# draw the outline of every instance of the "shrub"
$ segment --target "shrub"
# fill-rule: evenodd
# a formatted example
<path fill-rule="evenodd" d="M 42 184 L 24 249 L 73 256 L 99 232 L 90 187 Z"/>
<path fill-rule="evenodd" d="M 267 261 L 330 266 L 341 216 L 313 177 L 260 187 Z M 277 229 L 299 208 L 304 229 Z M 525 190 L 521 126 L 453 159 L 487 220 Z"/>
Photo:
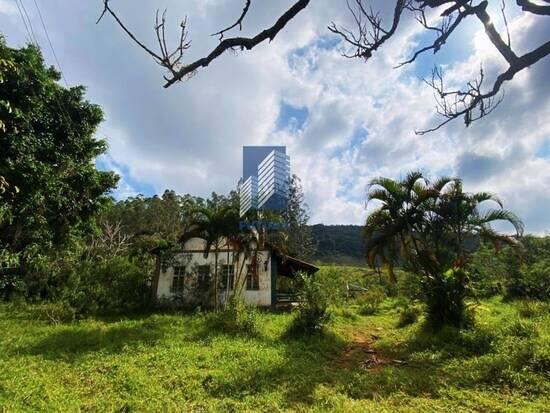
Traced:
<path fill-rule="evenodd" d="M 297 273 L 296 277 L 300 286 L 298 293 L 300 301 L 297 311 L 288 330 L 288 334 L 293 335 L 309 335 L 315 333 L 321 333 L 324 329 L 330 320 L 331 316 L 328 310 L 329 303 L 329 299 L 326 292 L 319 283 L 317 283 L 313 277 L 302 273 Z"/>
<path fill-rule="evenodd" d="M 50 322 L 51 324 L 68 323 L 73 322 L 76 318 L 76 310 L 69 303 L 65 301 L 57 302 L 39 304 L 34 307 L 32 312 L 38 319 Z"/>
<path fill-rule="evenodd" d="M 134 311 L 146 308 L 151 303 L 151 298 L 148 274 L 143 269 L 126 257 L 114 257 L 101 262 L 84 264 L 80 268 L 73 283 L 74 287 L 66 292 L 65 298 L 76 310 L 78 314 L 89 314 L 125 311 Z"/>
<path fill-rule="evenodd" d="M 516 320 L 508 326 L 505 330 L 505 334 L 515 337 L 524 338 L 533 338 L 538 336 L 538 331 L 536 327 L 533 323 L 527 321 L 521 320 Z"/>
<path fill-rule="evenodd" d="M 24 285 L 20 279 L 20 275 L 17 270 L 19 266 L 19 255 L 12 253 L 6 249 L 0 249 L 0 298 L 7 300 L 11 300 L 14 296 L 21 295 L 24 290 Z"/>
<path fill-rule="evenodd" d="M 384 288 L 377 286 L 371 286 L 369 290 L 358 298 L 358 302 L 360 306 L 359 312 L 363 315 L 372 315 L 376 313 L 379 309 L 381 304 L 384 300 L 386 296 Z"/>
<path fill-rule="evenodd" d="M 409 325 L 413 324 L 417 321 L 419 316 L 421 312 L 420 307 L 412 305 L 407 305 L 400 310 L 399 315 L 399 319 L 397 325 L 398 328 L 402 328 Z"/>
<path fill-rule="evenodd" d="M 258 323 L 258 312 L 255 308 L 244 303 L 242 299 L 235 297 L 231 297 L 226 308 L 218 312 L 212 312 L 207 315 L 207 323 L 212 329 L 229 334 L 240 334 L 253 336 L 259 334 Z"/>
<path fill-rule="evenodd" d="M 520 287 L 523 291 L 523 295 L 527 297 L 544 300 L 550 298 L 550 258 L 546 258 L 538 261 L 530 265 L 522 265 L 520 269 L 521 283 Z"/>
<path fill-rule="evenodd" d="M 533 300 L 524 300 L 519 303 L 518 308 L 518 312 L 521 317 L 528 318 L 532 318 L 541 316 L 550 312 L 550 307 L 549 303 Z"/>
<path fill-rule="evenodd" d="M 470 291 L 473 296 L 484 298 L 496 295 L 502 293 L 503 287 L 503 282 L 506 278 L 510 270 L 509 266 L 507 262 L 511 256 L 512 252 L 509 247 L 505 247 L 504 251 L 498 252 L 493 245 L 486 243 L 482 243 L 477 251 L 472 255 L 472 259 L 469 266 L 470 282 Z"/>
<path fill-rule="evenodd" d="M 495 332 L 485 327 L 479 327 L 467 330 L 460 331 L 458 343 L 461 348 L 469 355 L 482 355 L 488 353 L 493 347 L 498 337 Z"/>
<path fill-rule="evenodd" d="M 417 274 L 412 273 L 414 272 L 403 271 L 399 276 L 397 286 L 399 295 L 409 298 L 411 300 L 416 300 L 420 299 L 424 296 L 423 293 L 422 285 Z"/>
<path fill-rule="evenodd" d="M 425 294 L 427 317 L 428 324 L 434 328 L 439 328 L 444 325 L 448 325 L 456 327 L 464 327 L 468 325 L 468 319 L 464 300 L 467 290 L 466 286 L 468 278 L 468 274 L 463 270 L 459 268 L 452 268 L 440 276 L 427 278 L 423 280 Z"/>
<path fill-rule="evenodd" d="M 522 247 L 521 254 L 514 254 L 510 253 L 506 254 L 506 260 L 508 264 L 508 272 L 505 283 L 506 285 L 506 292 L 508 297 L 525 297 L 537 299 L 550 299 L 550 237 L 541 237 L 527 236 L 522 239 Z"/>

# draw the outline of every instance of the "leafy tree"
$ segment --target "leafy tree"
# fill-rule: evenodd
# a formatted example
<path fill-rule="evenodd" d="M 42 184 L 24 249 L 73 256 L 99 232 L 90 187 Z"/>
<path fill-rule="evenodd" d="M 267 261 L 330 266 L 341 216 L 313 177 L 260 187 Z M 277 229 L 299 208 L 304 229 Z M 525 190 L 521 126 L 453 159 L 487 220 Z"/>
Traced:
<path fill-rule="evenodd" d="M 198 208 L 205 207 L 207 203 L 204 199 L 187 194 L 179 195 L 171 190 L 167 190 L 160 196 L 145 197 L 140 195 L 115 203 L 101 219 L 113 226 L 119 225 L 123 234 L 129 238 L 131 245 L 131 254 L 138 255 L 148 252 L 152 249 L 161 246 L 176 245 L 181 236 L 189 226 L 193 217 L 193 211 Z"/>
<path fill-rule="evenodd" d="M 311 230 L 308 226 L 309 216 L 308 206 L 304 201 L 304 196 L 300 179 L 296 174 L 291 176 L 289 184 L 289 199 L 287 204 L 287 208 L 283 211 L 282 216 L 284 221 L 288 226 L 287 231 L 287 248 L 289 255 L 304 259 L 311 259 L 315 250 L 314 243 Z"/>
<path fill-rule="evenodd" d="M 523 231 L 523 224 L 513 213 L 504 209 L 498 199 L 487 193 L 467 193 L 463 191 L 460 179 L 442 178 L 430 183 L 419 171 L 408 174 L 404 179 L 397 181 L 387 178 L 376 178 L 371 181 L 369 189 L 369 201 L 379 202 L 378 208 L 369 215 L 365 226 L 368 263 L 374 266 L 378 257 L 388 264 L 392 275 L 392 265 L 402 260 L 408 269 L 420 275 L 424 288 L 429 321 L 438 326 L 445 324 L 460 326 L 464 323 L 464 300 L 468 279 L 466 271 L 467 258 L 475 248 L 478 239 L 486 239 L 498 245 L 505 243 L 515 244 L 516 238 L 498 233 L 490 225 L 493 221 L 501 220 L 511 222 L 518 237 Z M 495 203 L 497 208 L 479 207 L 489 201 Z"/>
<path fill-rule="evenodd" d="M 16 191 L 0 199 L 2 214 L 10 218 L 0 223 L 0 247 L 8 249 L 15 253 L 22 253 L 21 269 L 24 273 L 31 245 L 34 250 L 63 245 L 72 235 L 88 231 L 93 223 L 92 219 L 109 201 L 107 193 L 116 186 L 117 178 L 114 173 L 98 171 L 94 163 L 95 158 L 106 151 L 106 141 L 94 139 L 94 135 L 103 118 L 102 109 L 84 99 L 85 88 L 81 86 L 66 88 L 59 85 L 60 74 L 52 68 L 46 68 L 40 51 L 31 45 L 18 49 L 9 48 L 0 37 L 0 154 L 0 176 Z"/>
<path fill-rule="evenodd" d="M 548 299 L 550 296 L 550 263 L 548 258 L 550 255 L 550 236 L 540 237 L 529 235 L 523 238 L 520 254 L 514 251 L 506 250 L 501 259 L 507 270 L 506 276 L 504 280 L 506 289 L 506 295 L 512 298 L 517 297 L 526 297 L 538 299 Z"/>

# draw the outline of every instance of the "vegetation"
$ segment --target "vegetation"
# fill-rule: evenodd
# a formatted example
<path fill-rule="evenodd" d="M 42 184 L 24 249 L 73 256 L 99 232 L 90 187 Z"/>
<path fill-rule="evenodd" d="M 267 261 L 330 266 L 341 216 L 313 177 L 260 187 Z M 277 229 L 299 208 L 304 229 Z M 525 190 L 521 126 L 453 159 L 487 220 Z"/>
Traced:
<path fill-rule="evenodd" d="M 464 411 L 541 410 L 549 404 L 550 384 L 550 237 L 522 237 L 522 222 L 489 193 L 465 194 L 460 180 L 443 178 L 431 183 L 415 171 L 399 182 L 384 178 L 374 179 L 368 195 L 380 205 L 365 222 L 367 267 L 325 266 L 315 277 L 295 274 L 299 291 L 297 308 L 289 312 L 262 312 L 229 295 L 229 273 L 222 301 L 218 263 L 224 238 L 254 262 L 258 249 L 268 244 L 280 253 L 306 258 L 314 255 L 312 231 L 326 248 L 320 256 L 340 256 L 356 251 L 361 239 L 350 235 L 358 229 L 345 227 L 336 235 L 319 226 L 310 231 L 300 181 L 293 176 L 288 210 L 268 215 L 264 210 L 243 219 L 250 227 L 240 230 L 236 194 L 212 194 L 209 200 L 165 190 L 163 196 L 139 196 L 116 202 L 108 196 L 118 180 L 114 174 L 97 170 L 93 161 L 107 149 L 104 142 L 92 138 L 102 118 L 101 109 L 85 100 L 83 87 L 66 89 L 58 85 L 59 73 L 45 67 L 37 48 L 9 49 L 0 38 L 0 249 L 0 408 L 7 411 L 133 411 L 368 411 L 459 410 Z M 198 236 L 206 240 L 206 254 L 215 254 L 213 281 L 205 286 L 205 299 L 185 314 L 181 305 L 164 306 L 155 299 L 158 269 L 171 264 L 183 241 Z M 497 219 L 512 223 L 516 237 L 499 234 L 489 224 Z M 244 289 L 243 262 L 235 281 L 234 292 Z M 262 221 L 286 223 L 280 230 L 270 231 Z M 480 208 L 486 202 L 496 202 L 496 209 Z M 226 264 L 234 259 L 227 248 Z"/>
<path fill-rule="evenodd" d="M 496 297 L 477 303 L 477 326 L 470 330 L 444 329 L 436 333 L 423 329 L 423 319 L 397 329 L 400 317 L 399 301 L 391 297 L 385 299 L 377 313 L 369 316 L 360 315 L 360 304 L 353 299 L 333 308 L 333 320 L 322 335 L 288 337 L 287 332 L 294 316 L 288 313 L 257 313 L 257 333 L 251 335 L 212 328 L 209 314 L 149 314 L 127 317 L 93 318 L 70 324 L 56 323 L 36 317 L 36 305 L 0 305 L 0 328 L 6 333 L 0 336 L 0 404 L 7 411 L 29 410 L 170 411 L 250 411 L 268 409 L 272 411 L 437 411 L 544 411 L 549 402 L 550 347 L 550 321 L 547 303 L 520 300 L 508 302 Z M 339 268 L 336 273 L 342 283 L 360 268 Z M 335 273 L 334 267 L 324 267 L 320 275 Z M 370 281 L 376 285 L 377 276 Z"/>
<path fill-rule="evenodd" d="M 298 303 L 298 307 L 288 331 L 289 335 L 294 336 L 320 334 L 324 332 L 331 317 L 329 310 L 329 295 L 324 286 L 313 277 L 299 272 L 296 276 L 299 284 Z"/>
<path fill-rule="evenodd" d="M 463 191 L 461 179 L 441 178 L 431 183 L 419 172 L 413 171 L 400 181 L 384 178 L 375 178 L 370 182 L 369 201 L 379 202 L 379 207 L 368 216 L 365 228 L 367 259 L 370 266 L 375 267 L 378 259 L 388 265 L 390 278 L 394 278 L 393 265 L 401 260 L 407 269 L 420 277 L 423 288 L 427 314 L 430 322 L 435 328 L 448 324 L 459 327 L 467 323 L 464 301 L 467 292 L 468 276 L 466 269 L 468 257 L 474 249 L 471 245 L 481 238 L 497 244 L 515 244 L 523 232 L 523 223 L 511 212 L 503 209 L 502 203 L 488 192 L 471 194 Z M 509 221 L 516 232 L 516 237 L 499 234 L 489 225 L 496 220 Z M 482 209 L 480 205 L 489 202 L 493 203 L 498 207 Z"/>
<path fill-rule="evenodd" d="M 533 299 L 548 300 L 550 296 L 550 269 L 548 261 L 550 254 L 550 237 L 537 237 L 528 235 L 522 238 L 520 249 L 505 246 L 497 251 L 493 245 L 485 243 L 481 245 L 480 249 L 474 253 L 470 268 L 472 291 L 479 297 L 503 294 L 509 298 L 525 297 Z"/>
<path fill-rule="evenodd" d="M 282 220 L 289 226 L 286 230 L 287 237 L 285 242 L 287 251 L 289 255 L 303 259 L 308 260 L 312 258 L 315 252 L 315 247 L 313 238 L 310 227 L 308 227 L 309 215 L 309 208 L 305 201 L 301 181 L 297 175 L 292 175 L 289 184 L 289 198 L 286 209 L 282 214 Z"/>
<path fill-rule="evenodd" d="M 315 253 L 313 257 L 317 261 L 325 263 L 358 265 L 364 263 L 365 249 L 363 235 L 363 227 L 358 225 L 329 225 L 317 224 L 310 227 L 315 246 Z"/>

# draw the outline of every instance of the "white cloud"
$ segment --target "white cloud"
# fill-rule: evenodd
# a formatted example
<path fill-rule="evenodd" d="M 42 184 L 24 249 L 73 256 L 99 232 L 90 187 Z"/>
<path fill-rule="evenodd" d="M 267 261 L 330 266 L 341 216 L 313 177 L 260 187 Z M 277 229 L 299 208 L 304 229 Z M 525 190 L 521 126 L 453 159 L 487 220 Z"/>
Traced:
<path fill-rule="evenodd" d="M 12 15 L 12 16 L 16 15 L 18 11 L 14 2 L 6 0 L 0 0 L 0 14 L 8 15 Z"/>
<path fill-rule="evenodd" d="M 550 228 L 547 216 L 539 206 L 550 203 L 550 161 L 537 155 L 537 148 L 550 137 L 548 58 L 505 84 L 506 100 L 491 116 L 465 129 L 459 120 L 433 134 L 418 137 L 413 130 L 435 125 L 433 92 L 415 76 L 422 61 L 396 71 L 391 68 L 409 54 L 418 40 L 419 26 L 409 19 L 390 42 L 367 63 L 341 58 L 338 49 L 327 48 L 318 38 L 331 39 L 326 29 L 331 20 L 350 26 L 350 16 L 339 0 L 314 1 L 270 44 L 261 45 L 250 52 L 227 53 L 187 82 L 163 90 L 162 71 L 107 18 L 95 26 L 101 3 L 52 1 L 52 7 L 44 10 L 53 40 L 69 82 L 87 84 L 89 98 L 105 107 L 107 120 L 101 129 L 109 135 L 110 157 L 128 175 L 119 188 L 119 196 L 131 195 L 136 190 L 127 182 L 141 182 L 153 186 L 160 194 L 166 187 L 207 197 L 211 191 L 226 192 L 235 187 L 241 172 L 241 146 L 253 144 L 286 144 L 290 153 L 293 171 L 301 176 L 314 223 L 362 223 L 367 215 L 364 208 L 366 185 L 374 175 L 398 177 L 413 168 L 423 169 L 428 175 L 463 173 L 468 190 L 490 190 L 499 194 L 507 206 L 525 218 L 528 230 L 541 232 Z M 147 1 L 137 8 L 130 2 L 116 2 L 116 8 L 127 23 L 147 44 L 155 45 L 152 21 L 156 8 L 168 7 L 171 40 L 177 36 L 177 20 L 187 14 L 192 42 L 188 60 L 204 55 L 219 41 L 208 35 L 234 21 L 243 4 L 237 0 L 185 1 L 167 0 L 160 2 Z M 504 64 L 479 26 L 469 24 L 465 33 L 457 32 L 446 48 L 471 46 L 471 54 L 462 61 L 447 64 L 446 72 L 451 82 L 462 84 L 473 77 L 482 60 L 490 76 Z M 549 34 L 544 19 L 516 12 L 509 15 L 513 46 L 524 52 Z M 289 1 L 254 3 L 241 35 L 250 35 L 272 23 L 273 16 L 293 3 Z M 308 110 L 309 116 L 302 129 L 275 130 L 282 101 Z M 0 0 L 0 22 L 11 42 L 25 39 L 21 27 L 1 16 L 4 0 Z M 378 1 L 387 17 L 391 2 Z M 510 1 L 510 12 L 518 8 Z"/>

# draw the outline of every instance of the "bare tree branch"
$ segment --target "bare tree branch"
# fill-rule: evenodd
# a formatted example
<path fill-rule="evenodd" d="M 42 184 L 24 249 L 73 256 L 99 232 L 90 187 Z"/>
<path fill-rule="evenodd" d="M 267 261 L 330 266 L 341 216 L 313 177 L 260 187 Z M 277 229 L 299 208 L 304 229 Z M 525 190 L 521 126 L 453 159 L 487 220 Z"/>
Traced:
<path fill-rule="evenodd" d="M 246 0 L 245 5 L 242 12 L 240 16 L 235 23 L 229 26 L 228 27 L 217 32 L 212 34 L 211 36 L 219 36 L 220 41 L 222 40 L 225 32 L 229 31 L 238 26 L 239 26 L 239 30 L 242 30 L 242 23 L 249 9 L 251 4 L 251 0 Z"/>
<path fill-rule="evenodd" d="M 298 0 L 286 12 L 282 14 L 272 26 L 262 31 L 252 38 L 242 37 L 236 37 L 224 39 L 206 56 L 186 65 L 181 63 L 184 51 L 190 47 L 190 42 L 187 41 L 186 19 L 181 24 L 182 29 L 179 46 L 170 54 L 166 45 L 165 32 L 165 12 L 160 21 L 157 14 L 155 29 L 160 49 L 160 55 L 149 48 L 137 39 L 133 33 L 126 27 L 109 5 L 109 0 L 103 0 L 104 8 L 97 22 L 101 20 L 106 13 L 110 14 L 129 37 L 150 55 L 160 65 L 169 70 L 171 77 L 165 77 L 166 83 L 163 87 L 167 88 L 186 77 L 192 76 L 197 69 L 208 66 L 212 61 L 228 50 L 234 50 L 238 48 L 249 50 L 266 40 L 272 41 L 276 36 L 286 25 L 292 19 L 309 4 L 310 0 Z M 219 34 L 221 39 L 226 31 L 241 24 L 250 6 L 250 0 L 247 0 L 242 13 L 236 24 L 214 34 Z"/>
<path fill-rule="evenodd" d="M 424 9 L 411 6 L 410 5 L 409 10 L 418 12 L 419 14 L 416 18 L 417 21 L 427 29 L 435 31 L 439 33 L 439 35 L 434 41 L 432 45 L 426 46 L 416 51 L 411 58 L 395 66 L 395 69 L 413 62 L 421 54 L 429 50 L 433 50 L 433 54 L 437 53 L 446 42 L 451 33 L 458 27 L 464 18 L 474 13 L 473 10 L 460 12 L 457 17 L 453 20 L 453 17 L 449 15 L 446 16 L 441 25 L 441 27 L 432 27 L 428 25 Z"/>
<path fill-rule="evenodd" d="M 444 119 L 441 123 L 432 128 L 415 132 L 419 134 L 424 134 L 438 129 L 458 117 L 463 117 L 466 126 L 492 112 L 502 100 L 501 88 L 504 82 L 512 79 L 515 74 L 546 56 L 550 53 L 548 42 L 519 58 L 511 47 L 511 38 L 505 11 L 505 3 L 501 4 L 501 11 L 506 31 L 506 40 L 504 40 L 494 26 L 487 11 L 488 1 L 462 0 L 396 0 L 391 29 L 384 30 L 378 13 L 374 13 L 368 5 L 369 0 L 354 0 L 354 9 L 348 5 L 356 25 L 355 31 L 332 24 L 328 29 L 337 35 L 356 50 L 345 57 L 360 57 L 366 59 L 394 34 L 405 10 L 413 13 L 415 18 L 424 28 L 437 34 L 433 43 L 417 49 L 409 59 L 395 66 L 400 67 L 413 62 L 423 53 L 432 50 L 434 54 L 439 51 L 467 16 L 475 16 L 483 24 L 486 34 L 491 42 L 508 64 L 508 69 L 497 76 L 492 87 L 487 90 L 485 86 L 485 74 L 482 67 L 477 79 L 469 82 L 464 90 L 447 91 L 441 69 L 434 69 L 431 80 L 425 82 L 433 89 L 436 100 L 436 110 Z M 529 11 L 539 14 L 545 14 L 546 6 L 537 5 L 527 0 L 517 0 L 518 5 Z M 425 12 L 429 9 L 434 9 L 444 7 L 439 25 L 429 23 Z"/>
<path fill-rule="evenodd" d="M 160 51 L 160 55 L 138 40 L 128 28 L 123 23 L 109 5 L 109 0 L 103 0 L 104 4 L 104 8 L 96 24 L 98 24 L 106 13 L 110 14 L 121 28 L 125 31 L 130 38 L 151 56 L 152 56 L 156 63 L 170 71 L 174 76 L 181 65 L 181 60 L 185 51 L 190 47 L 190 41 L 187 41 L 188 33 L 186 27 L 186 18 L 180 24 L 181 32 L 178 46 L 170 53 L 166 41 L 165 29 L 166 23 L 166 9 L 159 20 L 159 11 L 157 10 L 155 22 L 155 30 Z"/>
<path fill-rule="evenodd" d="M 497 76 L 491 88 L 486 87 L 485 75 L 482 66 L 478 78 L 469 82 L 463 90 L 446 90 L 442 70 L 434 69 L 431 80 L 425 82 L 434 90 L 437 112 L 445 118 L 438 126 L 415 133 L 422 134 L 436 130 L 456 118 L 463 117 L 466 126 L 492 112 L 502 100 L 502 85 L 516 74 L 550 54 L 550 42 L 545 43 L 530 52 L 518 57 L 513 48 L 503 0 L 500 9 L 506 32 L 504 39 L 494 26 L 487 10 L 488 0 L 395 0 L 391 24 L 383 24 L 381 14 L 373 10 L 368 0 L 346 0 L 346 4 L 355 24 L 355 31 L 331 23 L 328 29 L 351 47 L 351 51 L 342 53 L 344 57 L 368 59 L 387 41 L 396 33 L 406 11 L 411 13 L 419 24 L 437 35 L 433 43 L 417 49 L 408 60 L 398 63 L 397 68 L 413 62 L 422 54 L 431 50 L 435 54 L 442 48 L 467 17 L 474 16 L 482 23 L 489 39 L 508 64 L 508 68 Z M 181 34 L 178 46 L 171 52 L 167 46 L 165 31 L 165 11 L 160 17 L 157 11 L 155 26 L 159 51 L 154 51 L 138 40 L 111 9 L 108 0 L 103 0 L 104 7 L 98 22 L 108 13 L 131 39 L 149 54 L 160 65 L 169 71 L 171 77 L 166 77 L 166 87 L 191 76 L 200 68 L 207 66 L 226 51 L 249 50 L 267 40 L 272 41 L 288 23 L 310 4 L 310 0 L 298 0 L 278 18 L 272 26 L 263 30 L 252 37 L 238 37 L 224 38 L 226 33 L 238 26 L 241 31 L 243 22 L 250 9 L 252 0 L 245 0 L 243 8 L 235 23 L 213 34 L 219 37 L 220 43 L 207 55 L 187 64 L 181 63 L 184 53 L 191 45 L 187 40 L 186 19 L 181 24 Z M 550 6 L 541 5 L 529 0 L 516 0 L 517 5 L 527 12 L 550 17 Z M 440 20 L 435 25 L 427 21 L 426 10 L 434 10 L 441 7 L 443 11 L 439 15 Z M 549 4 L 550 0 L 538 0 Z"/>
<path fill-rule="evenodd" d="M 550 6 L 545 6 L 536 4 L 529 0 L 516 0 L 516 4 L 521 7 L 523 11 L 525 11 L 540 15 L 544 15 L 549 16 L 550 14 Z M 549 2 L 550 1 L 545 0 L 548 4 Z"/>
<path fill-rule="evenodd" d="M 352 55 L 345 55 L 348 57 L 360 57 L 367 60 L 372 56 L 372 53 L 385 43 L 395 32 L 399 24 L 403 12 L 411 2 L 411 0 L 397 0 L 395 5 L 391 27 L 388 30 L 383 28 L 380 16 L 371 9 L 368 12 L 360 0 L 355 0 L 358 11 L 354 12 L 348 2 L 348 7 L 354 16 L 359 29 L 359 34 L 356 36 L 346 29 L 338 26 L 333 22 L 328 28 L 331 32 L 340 36 L 347 42 L 356 47 L 356 52 Z M 371 26 L 369 30 L 367 25 L 362 23 L 361 17 L 358 16 L 363 16 Z"/>
<path fill-rule="evenodd" d="M 480 77 L 475 81 L 468 83 L 468 88 L 465 92 L 460 90 L 454 91 L 445 91 L 442 70 L 436 68 L 432 73 L 432 80 L 425 82 L 435 90 L 437 106 L 435 111 L 446 119 L 436 126 L 425 130 L 415 131 L 416 134 L 421 135 L 437 130 L 454 119 L 464 117 L 465 126 L 469 126 L 473 122 L 486 116 L 492 112 L 500 103 L 503 97 L 502 94 L 498 99 L 494 98 L 501 92 L 501 88 L 504 82 L 512 79 L 517 73 L 534 64 L 546 56 L 550 54 L 550 40 L 544 44 L 530 52 L 517 58 L 511 66 L 504 72 L 498 75 L 493 85 L 492 89 L 487 92 L 482 92 L 484 77 L 483 68 L 480 69 Z"/>
<path fill-rule="evenodd" d="M 490 17 L 486 10 L 488 4 L 488 0 L 483 0 L 478 6 L 474 7 L 467 5 L 465 5 L 466 10 L 474 10 L 474 12 L 483 25 L 484 25 L 487 36 L 499 52 L 506 60 L 511 65 L 517 58 L 517 57 L 510 47 L 502 39 L 500 35 L 494 26 Z"/>
<path fill-rule="evenodd" d="M 310 0 L 299 0 L 285 12 L 279 18 L 272 26 L 264 30 L 252 38 L 238 37 L 223 39 L 218 46 L 207 56 L 199 59 L 189 64 L 182 67 L 164 86 L 166 88 L 202 67 L 206 67 L 215 59 L 228 50 L 236 48 L 250 50 L 266 40 L 272 41 L 276 36 L 286 25 L 292 19 L 309 4 Z"/>
<path fill-rule="evenodd" d="M 501 12 L 506 31 L 507 37 L 507 46 L 510 47 L 511 47 L 511 38 L 508 23 L 505 11 L 506 4 L 505 6 L 505 0 L 501 0 Z"/>

